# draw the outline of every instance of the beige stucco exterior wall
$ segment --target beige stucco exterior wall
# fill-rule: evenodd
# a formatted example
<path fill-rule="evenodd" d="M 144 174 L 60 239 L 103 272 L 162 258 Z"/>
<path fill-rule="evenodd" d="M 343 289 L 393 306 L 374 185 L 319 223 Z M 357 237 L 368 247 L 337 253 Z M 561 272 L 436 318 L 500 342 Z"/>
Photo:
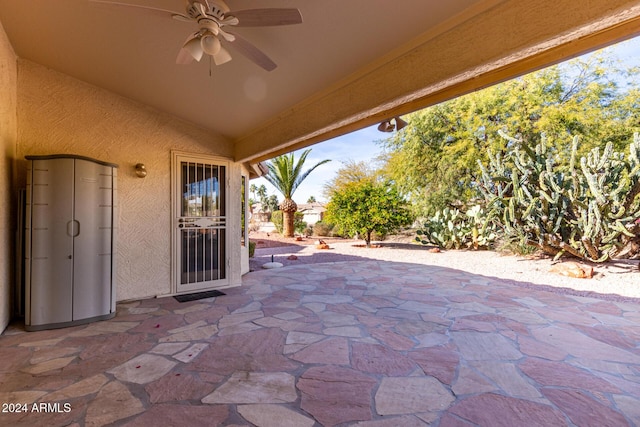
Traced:
<path fill-rule="evenodd" d="M 231 158 L 232 146 L 225 138 L 166 114 L 28 61 L 18 60 L 18 144 L 17 149 L 19 185 L 24 187 L 25 155 L 40 155 L 61 153 L 82 155 L 118 164 L 118 200 L 119 210 L 117 256 L 117 297 L 118 301 L 168 294 L 171 290 L 171 198 L 170 194 L 172 150 Z M 231 263 L 229 270 L 230 284 L 239 284 L 241 259 L 239 220 L 240 201 L 239 190 L 241 165 L 231 162 L 229 173 L 229 205 L 228 220 L 229 252 Z M 148 171 L 147 178 L 136 178 L 134 167 L 135 163 L 144 163 Z"/>
<path fill-rule="evenodd" d="M 13 280 L 12 271 L 12 265 L 14 257 L 11 251 L 14 234 L 14 225 L 13 204 L 14 192 L 12 186 L 14 172 L 13 161 L 15 154 L 15 148 L 17 129 L 16 104 L 17 94 L 17 72 L 16 57 L 0 22 L 0 151 L 2 155 L 0 159 L 0 211 L 0 333 L 4 330 L 8 324 L 11 316 L 12 304 L 11 306 Z"/>

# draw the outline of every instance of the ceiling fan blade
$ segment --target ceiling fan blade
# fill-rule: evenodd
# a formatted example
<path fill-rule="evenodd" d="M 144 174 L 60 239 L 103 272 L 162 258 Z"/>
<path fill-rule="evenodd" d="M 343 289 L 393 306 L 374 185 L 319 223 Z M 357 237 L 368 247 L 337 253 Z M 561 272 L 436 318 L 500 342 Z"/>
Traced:
<path fill-rule="evenodd" d="M 90 2 L 110 7 L 121 8 L 130 8 L 141 9 L 153 14 L 162 16 L 167 17 L 173 17 L 179 20 L 193 21 L 192 19 L 184 14 L 169 10 L 161 9 L 158 8 L 139 5 L 117 2 L 110 1 L 106 0 L 89 0 Z"/>
<path fill-rule="evenodd" d="M 202 16 L 206 16 L 207 8 L 208 5 L 206 5 L 200 2 L 194 2 L 195 7 L 196 7 Z"/>
<path fill-rule="evenodd" d="M 219 34 L 223 36 L 223 38 L 227 41 L 232 42 L 235 40 L 235 36 L 232 34 L 227 32 L 221 28 L 219 30 Z"/>
<path fill-rule="evenodd" d="M 277 66 L 269 57 L 251 43 L 236 34 L 231 34 L 236 38 L 230 44 L 234 49 L 245 56 L 253 62 L 267 71 L 273 71 Z"/>
<path fill-rule="evenodd" d="M 227 15 L 235 16 L 239 20 L 238 27 L 278 26 L 283 25 L 288 25 L 299 24 L 303 22 L 302 16 L 299 10 L 295 8 L 266 8 L 262 9 L 256 9 L 233 11 L 229 12 Z"/>

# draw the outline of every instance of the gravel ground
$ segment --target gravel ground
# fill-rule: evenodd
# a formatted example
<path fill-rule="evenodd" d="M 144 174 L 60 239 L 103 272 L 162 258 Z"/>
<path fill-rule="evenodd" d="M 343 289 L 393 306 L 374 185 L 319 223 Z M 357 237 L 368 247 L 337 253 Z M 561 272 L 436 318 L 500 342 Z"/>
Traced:
<path fill-rule="evenodd" d="M 286 240 L 271 237 L 270 241 L 262 240 L 250 262 L 251 270 L 257 270 L 272 259 L 287 266 L 312 263 L 369 260 L 379 260 L 415 263 L 445 267 L 469 272 L 475 274 L 511 280 L 521 286 L 547 286 L 553 292 L 572 292 L 584 295 L 594 293 L 607 295 L 607 299 L 622 300 L 630 298 L 640 298 L 640 273 L 638 261 L 621 260 L 604 264 L 594 264 L 594 277 L 589 279 L 570 278 L 549 271 L 554 263 L 549 259 L 531 259 L 508 255 L 503 255 L 490 251 L 476 251 L 450 250 L 437 253 L 429 252 L 429 247 L 405 243 L 381 242 L 380 247 L 374 248 L 359 247 L 353 246 L 364 242 L 325 239 L 331 249 L 316 249 L 315 244 L 316 239 L 310 238 L 298 243 L 292 239 Z M 289 259 L 292 255 L 298 259 Z"/>

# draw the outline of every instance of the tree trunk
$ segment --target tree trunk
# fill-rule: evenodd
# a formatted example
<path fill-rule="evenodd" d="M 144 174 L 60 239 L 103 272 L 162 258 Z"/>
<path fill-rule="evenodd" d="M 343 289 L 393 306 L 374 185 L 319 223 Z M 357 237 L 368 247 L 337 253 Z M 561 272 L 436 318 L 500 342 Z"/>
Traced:
<path fill-rule="evenodd" d="M 295 213 L 297 210 L 297 206 L 295 202 L 291 199 L 286 199 L 281 203 L 280 208 L 283 213 L 283 237 L 294 237 L 294 233 L 295 229 L 294 227 Z"/>
<path fill-rule="evenodd" d="M 367 249 L 371 247 L 371 237 L 372 231 L 367 231 L 365 241 Z"/>
<path fill-rule="evenodd" d="M 294 224 L 295 212 L 293 212 L 283 211 L 283 236 L 286 237 L 294 237 Z"/>

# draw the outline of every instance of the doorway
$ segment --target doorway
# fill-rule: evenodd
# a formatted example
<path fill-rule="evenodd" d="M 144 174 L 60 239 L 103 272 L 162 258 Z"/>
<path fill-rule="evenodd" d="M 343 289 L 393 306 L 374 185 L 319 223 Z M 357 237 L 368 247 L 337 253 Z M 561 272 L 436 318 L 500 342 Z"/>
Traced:
<path fill-rule="evenodd" d="M 215 158 L 174 152 L 172 162 L 172 236 L 173 281 L 172 290 L 175 294 L 223 287 L 228 284 L 227 273 L 228 262 L 227 237 L 227 184 L 228 162 Z"/>

